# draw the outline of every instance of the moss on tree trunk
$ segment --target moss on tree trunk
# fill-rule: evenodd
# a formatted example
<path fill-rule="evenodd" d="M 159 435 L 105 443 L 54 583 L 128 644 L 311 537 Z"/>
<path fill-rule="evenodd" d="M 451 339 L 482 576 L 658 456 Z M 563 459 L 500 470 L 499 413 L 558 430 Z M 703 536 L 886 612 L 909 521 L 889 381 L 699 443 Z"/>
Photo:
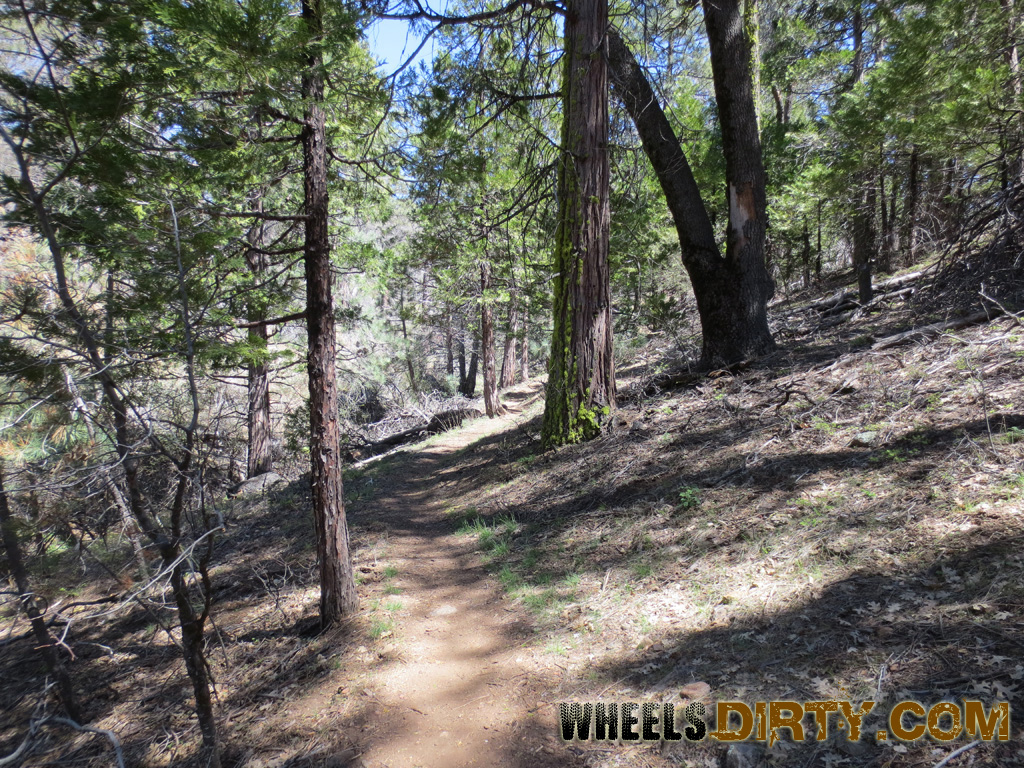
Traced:
<path fill-rule="evenodd" d="M 558 182 L 559 214 L 555 240 L 554 325 L 542 438 L 547 447 L 593 438 L 616 403 L 608 251 L 610 218 L 608 136 L 607 0 L 574 0 L 568 4 L 565 25 L 565 68 L 563 76 L 563 128 Z"/>

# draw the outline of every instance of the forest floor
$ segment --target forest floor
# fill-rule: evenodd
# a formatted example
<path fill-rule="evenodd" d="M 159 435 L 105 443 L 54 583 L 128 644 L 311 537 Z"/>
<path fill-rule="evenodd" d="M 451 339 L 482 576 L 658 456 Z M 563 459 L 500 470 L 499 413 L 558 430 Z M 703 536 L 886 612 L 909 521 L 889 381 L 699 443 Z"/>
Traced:
<path fill-rule="evenodd" d="M 316 634 L 317 590 L 307 482 L 300 474 L 258 497 L 220 502 L 227 525 L 212 575 L 216 591 L 210 649 L 228 765 L 239 768 L 414 768 L 418 766 L 713 766 L 722 759 L 723 746 L 709 739 L 699 743 L 562 742 L 557 725 L 559 701 L 703 701 L 852 700 L 877 702 L 855 744 L 833 727 L 827 741 L 782 741 L 732 754 L 732 766 L 931 768 L 971 740 L 875 741 L 894 702 L 974 699 L 1024 704 L 1024 330 L 1012 316 L 888 349 L 872 349 L 875 340 L 939 318 L 899 304 L 830 325 L 799 309 L 804 295 L 772 309 L 781 351 L 736 373 L 708 376 L 685 388 L 649 394 L 665 350 L 641 345 L 620 372 L 621 408 L 606 433 L 588 443 L 543 453 L 539 446 L 542 384 L 533 380 L 503 393 L 513 412 L 498 420 L 482 420 L 346 470 L 346 498 L 362 604 L 359 614 L 341 627 Z M 199 742 L 183 668 L 159 600 L 74 622 L 68 638 L 93 725 L 117 732 L 132 765 L 187 765 Z M 39 675 L 29 642 L 4 647 L 0 753 L 14 750 L 37 703 Z M 50 729 L 26 765 L 110 764 L 109 748 L 98 738 Z M 69 555 L 36 570 L 50 599 L 87 601 L 103 594 L 96 586 L 79 591 L 78 561 Z M 977 744 L 945 764 L 952 767 L 1024 765 L 1020 726 L 1015 723 L 1009 742 Z"/>

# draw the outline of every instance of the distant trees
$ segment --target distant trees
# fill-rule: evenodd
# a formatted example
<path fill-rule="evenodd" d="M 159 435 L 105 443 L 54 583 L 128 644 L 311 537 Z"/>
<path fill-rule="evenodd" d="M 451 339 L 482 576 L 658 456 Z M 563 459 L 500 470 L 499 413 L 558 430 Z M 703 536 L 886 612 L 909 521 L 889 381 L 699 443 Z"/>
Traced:
<path fill-rule="evenodd" d="M 416 180 L 412 187 L 420 229 L 404 251 L 410 263 L 425 271 L 424 285 L 431 289 L 423 313 L 441 325 L 446 362 L 453 374 L 458 370 L 458 392 L 469 397 L 474 393 L 478 369 L 482 373 L 484 406 L 490 416 L 503 413 L 497 389 L 510 385 L 529 349 L 531 335 L 537 339 L 538 309 L 546 293 L 546 264 L 537 251 L 550 242 L 553 148 L 538 139 L 538 124 L 547 128 L 556 93 L 548 78 L 549 65 L 539 65 L 523 52 L 546 43 L 545 33 L 535 30 L 524 41 L 515 24 L 480 24 L 454 20 L 438 33 L 451 49 L 435 61 L 420 96 L 413 100 L 420 124 L 413 157 Z"/>

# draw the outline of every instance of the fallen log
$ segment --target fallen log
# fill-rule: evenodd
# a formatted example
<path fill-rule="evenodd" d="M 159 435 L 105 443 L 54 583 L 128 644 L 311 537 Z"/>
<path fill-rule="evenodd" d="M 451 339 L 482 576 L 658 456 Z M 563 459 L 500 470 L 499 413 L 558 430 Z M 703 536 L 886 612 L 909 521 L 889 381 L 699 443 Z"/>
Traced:
<path fill-rule="evenodd" d="M 346 455 L 348 460 L 352 462 L 370 458 L 384 453 L 398 446 L 419 441 L 431 435 L 440 433 L 460 426 L 465 419 L 484 415 L 479 410 L 471 408 L 464 408 L 446 411 L 435 414 L 427 423 L 399 432 L 371 443 L 350 448 Z"/>
<path fill-rule="evenodd" d="M 861 307 L 858 297 L 858 293 L 854 291 L 840 291 L 827 298 L 805 305 L 800 311 L 816 310 L 823 316 L 833 315 Z M 895 277 L 878 283 L 873 286 L 875 297 L 872 304 L 879 299 L 884 298 L 896 291 L 905 290 L 907 285 L 915 282 L 926 273 L 919 271 Z"/>
<path fill-rule="evenodd" d="M 891 348 L 915 340 L 925 340 L 936 337 L 947 331 L 956 330 L 996 319 L 1004 314 L 1001 309 L 995 308 L 941 323 L 935 323 L 883 338 L 872 345 L 871 349 L 877 351 Z"/>
<path fill-rule="evenodd" d="M 643 392 L 645 396 L 654 396 L 666 390 L 691 387 L 696 386 L 706 379 L 712 379 L 727 375 L 735 374 L 749 367 L 754 361 L 748 358 L 723 368 L 707 371 L 698 372 L 684 371 L 662 374 L 654 377 L 644 385 Z"/>

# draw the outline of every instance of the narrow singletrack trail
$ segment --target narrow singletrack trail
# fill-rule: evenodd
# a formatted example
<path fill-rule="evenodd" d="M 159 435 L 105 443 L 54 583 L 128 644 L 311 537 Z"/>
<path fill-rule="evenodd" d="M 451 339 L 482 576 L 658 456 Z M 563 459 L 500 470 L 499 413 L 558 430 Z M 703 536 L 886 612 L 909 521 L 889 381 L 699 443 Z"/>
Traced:
<path fill-rule="evenodd" d="M 482 568 L 476 546 L 457 535 L 446 513 L 460 473 L 458 450 L 505 427 L 517 414 L 512 413 L 500 420 L 478 420 L 457 431 L 436 438 L 426 446 L 393 457 L 373 499 L 360 504 L 354 517 L 383 526 L 388 538 L 385 562 L 397 571 L 392 583 L 399 588 L 395 660 L 379 669 L 370 685 L 381 716 L 360 735 L 361 756 L 368 768 L 459 768 L 463 766 L 547 767 L 581 765 L 573 751 L 561 742 L 557 730 L 557 704 L 544 696 L 558 681 L 544 676 L 532 645 L 534 634 L 523 612 L 503 597 L 499 584 Z M 540 386 L 534 382 L 522 399 L 536 392 Z"/>

